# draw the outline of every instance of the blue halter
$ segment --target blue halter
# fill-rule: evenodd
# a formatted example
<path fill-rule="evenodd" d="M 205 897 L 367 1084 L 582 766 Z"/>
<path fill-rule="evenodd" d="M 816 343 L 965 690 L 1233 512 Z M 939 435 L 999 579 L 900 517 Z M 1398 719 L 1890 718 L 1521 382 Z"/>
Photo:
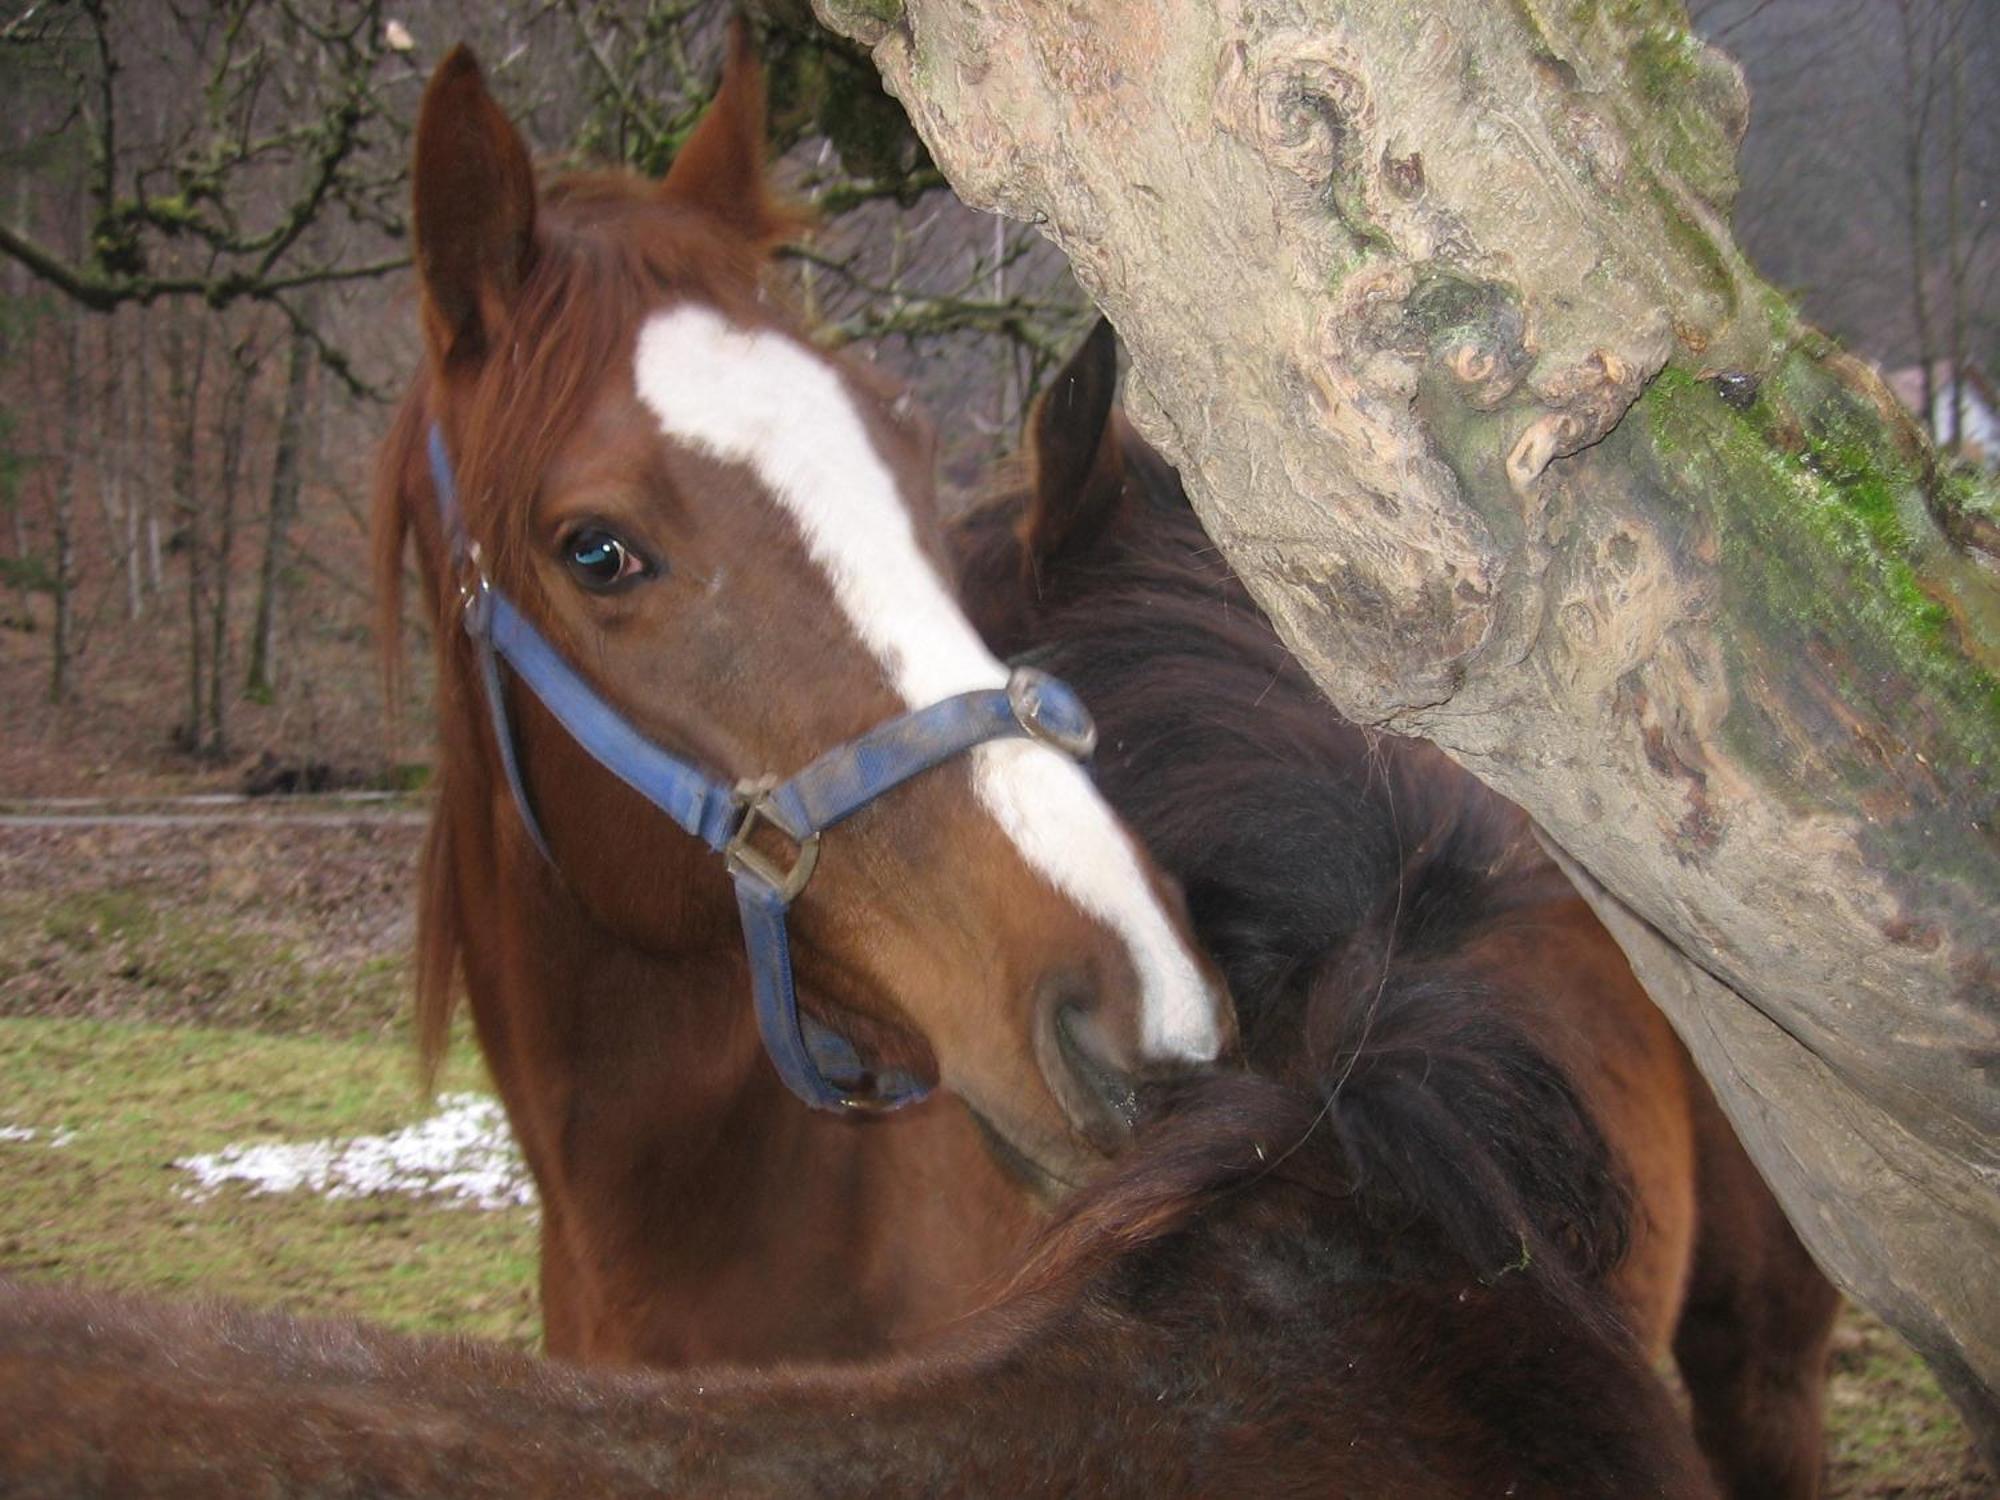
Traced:
<path fill-rule="evenodd" d="M 924 1098 L 929 1089 L 899 1070 L 872 1076 L 846 1038 L 798 1013 L 785 913 L 813 875 L 821 833 L 910 779 L 989 740 L 1027 736 L 1080 760 L 1093 749 L 1096 729 L 1081 702 L 1067 685 L 1033 668 L 1015 668 L 1005 688 L 964 693 L 903 715 L 823 754 L 791 778 L 764 777 L 731 784 L 673 755 L 641 734 L 578 674 L 484 573 L 476 545 L 469 540 L 457 501 L 454 474 L 441 430 L 433 423 L 427 440 L 441 522 L 461 584 L 464 625 L 476 648 L 496 744 L 521 822 L 546 860 L 555 863 L 532 809 L 507 713 L 500 664 L 503 660 L 583 749 L 687 832 L 721 855 L 734 884 L 751 973 L 756 1015 L 764 1046 L 781 1079 L 806 1105 L 825 1110 L 891 1111 Z M 750 842 L 760 824 L 775 828 L 796 846 L 788 869 Z"/>

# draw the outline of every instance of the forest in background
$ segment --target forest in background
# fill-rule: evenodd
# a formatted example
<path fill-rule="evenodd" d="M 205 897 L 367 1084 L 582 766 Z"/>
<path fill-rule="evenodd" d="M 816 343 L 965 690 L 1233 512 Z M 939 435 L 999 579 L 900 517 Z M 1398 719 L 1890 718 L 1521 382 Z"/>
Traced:
<path fill-rule="evenodd" d="M 403 748 L 394 743 L 372 656 L 366 532 L 373 445 L 420 354 L 407 261 L 407 156 L 411 122 L 427 71 L 454 41 L 471 43 L 547 170 L 616 162 L 660 173 L 712 92 L 727 5 L 718 0 L 551 0 L 388 6 L 376 0 L 244 0 L 22 6 L 0 30 L 0 83 L 11 99 L 0 155 L 0 508 L 0 689 L 10 706 L 0 749 L 0 792 L 131 791 L 160 776 L 209 782 L 279 768 L 318 780 L 395 779 L 400 758 L 423 755 L 426 648 L 418 625 Z M 787 252 L 792 289 L 829 344 L 857 343 L 916 384 L 939 419 L 946 486 L 968 493 L 1012 445 L 1025 403 L 1086 325 L 1089 310 L 1059 257 L 1032 231 L 958 206 L 862 56 L 814 26 L 807 7 L 772 5 L 759 14 L 782 185 L 818 216 L 814 235 Z"/>
<path fill-rule="evenodd" d="M 424 75 L 451 42 L 469 41 L 546 166 L 621 162 L 654 173 L 670 160 L 712 88 L 725 0 L 435 0 L 16 0 L 0 24 L 0 82 L 10 101 L 0 136 L 0 608 L 0 795 L 107 793 L 178 784 L 397 782 L 425 755 L 426 646 L 415 629 L 409 702 L 388 713 L 373 660 L 365 516 L 373 445 L 418 354 L 407 266 L 406 143 Z M 1694 22 L 1744 63 L 1755 94 L 1737 228 L 1752 256 L 1851 348 L 1891 370 L 1913 366 L 1941 447 L 1971 435 L 1924 382 L 2000 364 L 2000 37 L 1982 0 L 1696 0 Z M 771 76 L 774 132 L 788 190 L 817 209 L 819 230 L 789 255 L 796 293 L 833 343 L 855 343 L 911 380 L 938 421 L 948 494 L 971 494 L 1013 444 L 1022 409 L 1089 316 L 1065 266 L 1033 229 L 970 213 L 955 201 L 862 56 L 816 28 L 804 0 L 768 0 L 754 8 Z"/>

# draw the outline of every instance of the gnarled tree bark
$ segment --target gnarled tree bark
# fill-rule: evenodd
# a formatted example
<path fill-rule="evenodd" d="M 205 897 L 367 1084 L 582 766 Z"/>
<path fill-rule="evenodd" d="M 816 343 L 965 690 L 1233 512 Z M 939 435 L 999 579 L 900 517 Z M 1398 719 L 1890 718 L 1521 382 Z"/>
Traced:
<path fill-rule="evenodd" d="M 1185 472 L 1204 521 L 1334 703 L 1355 719 L 1430 738 L 1535 815 L 1673 1018 L 1803 1233 L 1832 1273 L 1929 1356 L 1992 1450 L 2000 1438 L 2000 1092 L 2000 818 L 2000 581 L 1975 548 L 1992 524 L 1939 483 L 1926 445 L 1874 376 L 1802 325 L 1738 254 L 1726 223 L 1749 100 L 1735 65 L 1691 36 L 1676 0 L 1094 0 L 816 0 L 824 21 L 866 43 L 953 186 L 971 203 L 1043 224 L 1131 346 L 1135 417 Z"/>

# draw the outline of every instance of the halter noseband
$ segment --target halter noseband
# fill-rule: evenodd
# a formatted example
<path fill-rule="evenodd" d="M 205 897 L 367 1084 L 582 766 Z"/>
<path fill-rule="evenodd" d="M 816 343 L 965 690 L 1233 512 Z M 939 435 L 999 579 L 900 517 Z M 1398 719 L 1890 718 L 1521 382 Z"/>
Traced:
<path fill-rule="evenodd" d="M 554 865 L 528 795 L 506 709 L 500 664 L 503 660 L 584 750 L 684 830 L 721 855 L 733 882 L 751 973 L 756 1016 L 765 1049 L 784 1083 L 807 1105 L 824 1110 L 891 1111 L 922 1099 L 929 1089 L 898 1069 L 871 1080 L 851 1042 L 798 1012 L 785 914 L 812 876 L 822 833 L 906 781 L 989 740 L 1024 737 L 1038 740 L 1078 760 L 1094 748 L 1095 727 L 1075 692 L 1046 672 L 1015 667 L 1006 687 L 963 693 L 899 716 L 823 754 L 791 778 L 762 777 L 731 784 L 679 758 L 644 736 L 573 669 L 505 594 L 491 584 L 462 521 L 450 459 L 441 429 L 431 424 L 427 449 L 443 530 L 459 580 L 464 625 L 475 647 L 496 743 L 516 809 L 536 847 Z M 798 851 L 788 869 L 751 843 L 753 833 L 766 823 L 792 841 Z"/>

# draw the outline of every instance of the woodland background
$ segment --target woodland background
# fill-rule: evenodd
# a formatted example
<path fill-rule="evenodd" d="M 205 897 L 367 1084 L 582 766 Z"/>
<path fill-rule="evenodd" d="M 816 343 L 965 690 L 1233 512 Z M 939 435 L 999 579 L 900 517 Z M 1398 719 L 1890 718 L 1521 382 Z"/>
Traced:
<path fill-rule="evenodd" d="M 546 166 L 608 161 L 661 170 L 710 91 L 724 0 L 37 0 L 0 21 L 0 288 L 0 702 L 0 794 L 87 793 L 169 781 L 230 782 L 280 766 L 319 781 L 395 783 L 423 756 L 424 644 L 417 629 L 407 716 L 389 715 L 372 668 L 364 534 L 372 445 L 416 356 L 405 203 L 409 127 L 426 70 L 454 40 L 473 44 Z M 1976 437 L 1978 385 L 1967 380 L 1965 413 L 1945 399 L 1947 371 L 2000 365 L 2000 35 L 1989 0 L 1697 0 L 1695 23 L 1745 63 L 1756 96 L 1736 228 L 1760 266 L 1858 354 L 1909 374 L 1905 389 L 1931 409 L 1941 447 Z M 793 252 L 800 297 L 833 342 L 854 342 L 913 379 L 941 424 L 948 489 L 969 494 L 1012 446 L 1023 407 L 1086 322 L 1088 310 L 1057 255 L 1029 228 L 970 213 L 952 198 L 864 56 L 816 28 L 802 0 L 759 6 L 786 184 L 819 211 L 820 231 Z"/>
<path fill-rule="evenodd" d="M 422 727 L 398 744 L 373 670 L 365 531 L 373 444 L 418 353 L 408 269 L 407 156 L 411 123 L 427 70 L 454 40 L 470 41 L 547 168 L 613 161 L 660 172 L 709 97 L 725 6 L 712 0 L 542 0 L 394 7 L 362 0 L 30 4 L 0 27 L 0 87 L 10 100 L 0 150 L 0 512 L 0 695 L 7 704 L 0 793 L 74 794 L 228 782 L 276 763 L 317 783 L 396 782 L 422 754 Z M 941 421 L 947 485 L 966 493 L 1012 443 L 1025 402 L 1087 324 L 1088 310 L 1058 257 L 1031 230 L 969 213 L 952 199 L 863 56 L 817 30 L 803 6 L 766 11 L 764 29 L 783 184 L 821 220 L 812 240 L 791 250 L 797 294 L 830 343 L 857 342 L 916 381 Z M 416 622 L 410 711 L 421 727 L 428 650 Z"/>

